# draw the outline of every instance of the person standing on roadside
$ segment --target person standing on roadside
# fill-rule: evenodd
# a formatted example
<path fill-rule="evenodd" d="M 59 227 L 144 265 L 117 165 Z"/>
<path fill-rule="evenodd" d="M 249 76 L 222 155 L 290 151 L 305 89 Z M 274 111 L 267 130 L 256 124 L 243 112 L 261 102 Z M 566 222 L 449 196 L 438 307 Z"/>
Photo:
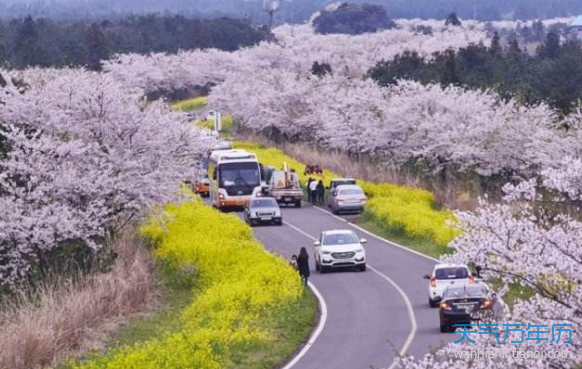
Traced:
<path fill-rule="evenodd" d="M 311 194 L 310 198 L 310 202 L 315 205 L 317 201 L 317 190 L 318 182 L 315 180 L 313 180 L 310 184 L 310 194 Z"/>
<path fill-rule="evenodd" d="M 319 203 L 319 204 L 323 205 L 324 201 L 325 189 L 322 179 L 321 181 L 320 179 L 317 185 L 317 199 Z"/>
<path fill-rule="evenodd" d="M 307 191 L 307 201 L 310 202 L 311 202 L 311 183 L 313 180 L 313 178 L 309 177 L 307 183 L 306 187 Z"/>
<path fill-rule="evenodd" d="M 304 286 L 307 286 L 309 275 L 310 277 L 309 256 L 305 247 L 301 247 L 299 255 L 297 261 L 298 269 Z"/>

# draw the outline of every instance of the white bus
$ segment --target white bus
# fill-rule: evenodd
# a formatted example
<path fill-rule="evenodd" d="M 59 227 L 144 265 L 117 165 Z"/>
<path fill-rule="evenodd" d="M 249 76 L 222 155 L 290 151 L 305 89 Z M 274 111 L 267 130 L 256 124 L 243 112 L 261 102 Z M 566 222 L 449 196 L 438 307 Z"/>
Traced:
<path fill-rule="evenodd" d="M 213 206 L 220 209 L 244 206 L 248 203 L 251 197 L 261 195 L 261 172 L 257 156 L 253 153 L 248 152 L 244 150 L 218 150 L 211 153 L 208 163 L 208 177 L 210 181 L 210 199 Z"/>

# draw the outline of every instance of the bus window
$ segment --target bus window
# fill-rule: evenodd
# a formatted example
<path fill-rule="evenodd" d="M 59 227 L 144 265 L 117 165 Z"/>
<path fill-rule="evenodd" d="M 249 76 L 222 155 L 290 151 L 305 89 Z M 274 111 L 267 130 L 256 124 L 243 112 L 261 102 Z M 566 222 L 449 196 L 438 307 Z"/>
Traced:
<path fill-rule="evenodd" d="M 251 190 L 260 185 L 260 175 L 257 163 L 248 162 L 246 163 L 224 163 L 219 166 L 219 187 L 236 189 L 249 189 Z"/>

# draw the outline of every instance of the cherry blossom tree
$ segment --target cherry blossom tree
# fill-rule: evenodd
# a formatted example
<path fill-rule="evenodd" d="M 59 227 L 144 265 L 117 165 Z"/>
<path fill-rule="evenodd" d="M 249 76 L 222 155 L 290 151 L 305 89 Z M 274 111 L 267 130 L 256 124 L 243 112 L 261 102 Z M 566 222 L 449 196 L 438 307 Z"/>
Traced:
<path fill-rule="evenodd" d="M 398 165 L 409 161 L 425 162 L 436 172 L 446 166 L 462 171 L 472 170 L 482 175 L 513 173 L 527 178 L 549 163 L 556 163 L 581 146 L 573 129 L 568 132 L 555 128 L 561 124 L 554 112 L 545 104 L 534 107 L 524 107 L 511 100 L 506 102 L 491 92 L 473 91 L 455 87 L 442 88 L 438 85 L 425 85 L 403 80 L 397 85 L 383 88 L 368 80 L 337 75 L 323 77 L 307 76 L 291 71 L 257 70 L 231 77 L 212 90 L 209 105 L 233 112 L 238 124 L 246 129 L 268 135 L 275 132 L 289 139 L 316 143 L 321 146 L 353 153 L 365 153 L 378 154 Z"/>
<path fill-rule="evenodd" d="M 563 192 L 566 198 L 561 200 L 579 200 L 582 192 L 579 160 L 567 159 L 563 171 L 555 169 L 543 171 L 543 178 L 539 180 L 534 179 L 515 185 L 508 185 L 503 188 L 507 192 L 506 203 L 490 204 L 483 201 L 477 213 L 461 212 L 456 213 L 463 234 L 451 243 L 456 253 L 442 259 L 446 262 L 473 262 L 482 267 L 481 271 L 485 278 L 497 278 L 503 284 L 501 291 L 507 291 L 510 285 L 519 285 L 533 292 L 533 297 L 517 302 L 506 317 L 494 322 L 499 329 L 499 338 L 493 335 L 468 334 L 473 343 L 465 339 L 459 343 L 453 343 L 417 361 L 412 358 L 402 358 L 398 363 L 401 368 L 488 368 L 502 366 L 506 368 L 572 368 L 582 361 L 582 281 L 580 274 L 582 267 L 582 251 L 579 246 L 582 235 L 582 223 L 568 216 L 538 211 L 534 206 L 537 201 L 544 201 L 540 193 L 536 191 L 537 184 L 544 184 Z M 527 337 L 527 332 L 535 325 L 544 326 L 539 329 L 548 332 L 538 337 L 548 339 L 540 341 L 521 339 L 521 333 L 509 329 L 521 329 L 526 332 L 525 338 L 538 338 L 536 334 Z M 493 355 L 477 360 L 466 357 L 465 352 L 475 351 L 499 353 L 504 350 L 509 354 L 503 357 Z M 518 352 L 545 352 L 568 351 L 572 356 L 541 355 L 535 358 L 518 356 Z M 559 324 L 562 331 L 559 342 L 556 328 Z M 522 324 L 522 327 L 506 326 L 502 324 Z"/>
<path fill-rule="evenodd" d="M 150 103 L 144 100 L 142 90 L 128 87 L 116 81 L 113 76 L 77 70 L 29 70 L 21 73 L 3 72 L 7 80 L 22 81 L 18 85 L 9 81 L 0 91 L 0 118 L 9 147 L 8 156 L 0 161 L 0 208 L 4 209 L 0 216 L 0 278 L 3 284 L 14 284 L 26 278 L 35 266 L 40 265 L 47 254 L 64 243 L 74 241 L 91 248 L 100 248 L 103 238 L 155 206 L 180 197 L 179 185 L 195 168 L 201 155 L 211 147 L 215 139 L 186 123 L 182 115 L 172 112 L 166 104 L 159 102 Z"/>

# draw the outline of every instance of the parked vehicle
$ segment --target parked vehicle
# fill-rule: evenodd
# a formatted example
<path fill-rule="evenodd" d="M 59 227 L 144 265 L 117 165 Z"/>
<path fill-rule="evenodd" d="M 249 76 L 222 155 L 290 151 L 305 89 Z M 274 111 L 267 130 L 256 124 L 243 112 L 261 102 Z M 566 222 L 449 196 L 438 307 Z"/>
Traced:
<path fill-rule="evenodd" d="M 330 198 L 329 205 L 335 215 L 345 211 L 350 211 L 363 212 L 367 198 L 361 187 L 357 185 L 340 185 L 330 192 Z"/>
<path fill-rule="evenodd" d="M 252 226 L 266 223 L 279 225 L 283 224 L 282 214 L 278 204 L 273 198 L 266 197 L 252 198 L 245 207 L 244 217 L 246 222 Z"/>
<path fill-rule="evenodd" d="M 328 188 L 332 193 L 338 186 L 345 185 L 355 185 L 357 184 L 355 179 L 353 178 L 336 178 L 331 180 L 330 181 L 330 185 Z"/>
<path fill-rule="evenodd" d="M 345 267 L 354 267 L 362 271 L 366 271 L 366 257 L 365 250 L 363 246 L 367 241 L 364 239 L 359 239 L 357 235 L 351 230 L 334 230 L 322 232 L 318 240 L 314 243 L 316 270 L 323 273 L 334 268 Z"/>
<path fill-rule="evenodd" d="M 425 275 L 423 278 L 429 280 L 428 291 L 428 300 L 430 307 L 437 307 L 439 302 L 442 300 L 443 293 L 447 287 L 462 287 L 466 285 L 471 285 L 475 284 L 475 279 L 466 265 L 458 264 L 436 264 L 431 275 Z"/>
<path fill-rule="evenodd" d="M 268 194 L 272 197 L 275 198 L 278 203 L 283 204 L 292 204 L 296 207 L 301 207 L 302 201 L 304 195 L 300 185 L 298 177 L 296 173 L 290 171 L 286 163 L 284 163 L 283 170 L 277 170 L 271 173 L 268 190 Z"/>
<path fill-rule="evenodd" d="M 216 150 L 212 152 L 208 161 L 208 175 L 210 183 L 210 197 L 212 205 L 217 208 L 222 209 L 233 208 L 245 206 L 251 198 L 261 196 L 261 173 L 258 160 L 256 154 L 241 150 L 236 149 L 234 150 Z"/>
<path fill-rule="evenodd" d="M 208 178 L 207 177 L 195 181 L 194 188 L 194 193 L 198 194 L 203 197 L 209 197 L 210 189 L 210 182 Z"/>
<path fill-rule="evenodd" d="M 491 309 L 492 303 L 490 298 L 488 289 L 482 284 L 477 284 L 473 285 L 451 285 L 444 290 L 442 299 L 439 305 L 439 311 L 440 331 L 444 333 L 447 332 L 454 332 L 455 329 L 454 324 L 469 324 L 477 319 L 482 313 Z"/>

